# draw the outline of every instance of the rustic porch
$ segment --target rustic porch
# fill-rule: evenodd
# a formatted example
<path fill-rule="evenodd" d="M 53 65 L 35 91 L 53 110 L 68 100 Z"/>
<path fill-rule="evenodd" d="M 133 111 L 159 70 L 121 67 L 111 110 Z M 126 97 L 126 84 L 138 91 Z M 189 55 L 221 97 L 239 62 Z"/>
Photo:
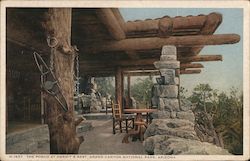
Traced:
<path fill-rule="evenodd" d="M 7 77 L 10 81 L 7 85 L 7 94 L 9 100 L 7 104 L 8 110 L 14 111 L 21 108 L 20 120 L 24 117 L 30 122 L 37 120 L 43 124 L 45 123 L 49 125 L 51 137 L 50 140 L 50 153 L 77 153 L 80 146 L 79 153 L 88 154 L 98 153 L 103 154 L 107 153 L 114 154 L 144 154 L 141 143 L 136 142 L 128 145 L 120 143 L 124 134 L 120 134 L 112 135 L 110 128 L 110 122 L 103 122 L 92 131 L 88 132 L 83 143 L 83 138 L 76 135 L 75 129 L 83 120 L 75 120 L 73 101 L 74 81 L 78 81 L 80 77 L 87 80 L 92 77 L 109 76 L 115 76 L 115 100 L 122 106 L 122 100 L 124 96 L 124 76 L 130 84 L 130 76 L 153 75 L 160 75 L 161 73 L 155 67 L 153 63 L 160 59 L 162 47 L 165 45 L 172 45 L 177 47 L 175 54 L 165 58 L 170 60 L 178 61 L 179 65 L 173 69 L 173 77 L 177 78 L 177 82 L 181 74 L 196 74 L 201 72 L 202 64 L 192 62 L 215 61 L 222 61 L 222 55 L 199 55 L 202 48 L 206 45 L 217 45 L 237 43 L 240 39 L 239 35 L 233 34 L 223 34 L 215 35 L 213 34 L 220 24 L 222 20 L 222 15 L 218 13 L 213 13 L 206 15 L 190 16 L 184 17 L 178 16 L 173 18 L 166 16 L 161 18 L 139 21 L 125 22 L 117 8 L 41 8 L 37 9 L 25 8 L 9 8 L 7 11 L 7 69 L 11 72 L 7 73 Z M 49 78 L 41 78 L 33 59 L 32 54 L 35 51 L 40 54 L 55 74 L 57 82 L 59 82 L 61 98 L 64 102 L 60 105 L 54 100 L 43 90 L 40 94 L 39 84 Z M 31 84 L 36 87 L 28 90 L 28 97 L 34 99 L 29 99 L 28 104 L 29 107 L 41 105 L 41 108 L 27 108 L 25 103 L 17 107 L 15 100 L 19 96 L 21 100 L 26 99 L 21 95 L 26 93 L 26 89 Z M 32 78 L 21 77 L 26 87 L 17 90 L 19 80 L 12 71 L 33 72 Z M 9 120 L 16 118 L 12 112 L 8 112 Z M 32 109 L 36 109 L 36 113 L 39 117 L 30 118 L 33 114 Z M 130 91 L 125 97 L 130 98 Z M 78 70 L 74 69 L 77 63 Z M 121 146 L 125 149 L 120 152 Z M 62 109 L 62 104 L 67 107 Z M 173 83 L 178 87 L 179 83 Z M 19 95 L 13 94 L 17 91 Z M 115 148 L 110 148 L 111 144 Z M 30 83 L 34 80 L 35 84 Z M 76 78 L 72 75 L 75 74 Z"/>

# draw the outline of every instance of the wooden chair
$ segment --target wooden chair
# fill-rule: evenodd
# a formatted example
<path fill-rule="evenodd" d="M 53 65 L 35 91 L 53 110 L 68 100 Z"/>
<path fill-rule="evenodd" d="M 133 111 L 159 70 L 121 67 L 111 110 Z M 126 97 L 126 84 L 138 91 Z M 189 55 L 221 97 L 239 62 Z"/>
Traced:
<path fill-rule="evenodd" d="M 122 111 L 120 106 L 118 102 L 118 104 L 114 104 L 112 101 L 112 107 L 113 123 L 113 134 L 117 133 L 116 132 L 116 130 L 120 130 L 121 134 L 123 129 L 127 130 L 126 131 L 126 133 L 128 133 L 128 129 L 133 129 L 134 127 L 134 117 L 131 115 L 126 115 L 122 114 Z"/>

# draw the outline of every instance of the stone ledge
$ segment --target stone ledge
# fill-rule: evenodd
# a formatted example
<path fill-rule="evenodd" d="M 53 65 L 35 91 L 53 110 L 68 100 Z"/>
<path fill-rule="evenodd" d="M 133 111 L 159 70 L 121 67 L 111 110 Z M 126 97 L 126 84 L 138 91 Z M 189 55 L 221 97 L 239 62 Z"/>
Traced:
<path fill-rule="evenodd" d="M 230 155 L 230 153 L 226 150 L 222 148 L 212 144 L 195 140 L 186 139 L 178 137 L 175 137 L 167 135 L 157 135 L 147 138 L 143 143 L 143 145 L 145 150 L 148 154 L 161 155 Z"/>
<path fill-rule="evenodd" d="M 198 138 L 194 130 L 194 124 L 191 122 L 187 120 L 175 119 L 155 119 L 148 127 L 144 135 L 144 139 L 145 138 L 156 135 L 167 135 L 176 136 L 189 139 L 198 140 Z"/>

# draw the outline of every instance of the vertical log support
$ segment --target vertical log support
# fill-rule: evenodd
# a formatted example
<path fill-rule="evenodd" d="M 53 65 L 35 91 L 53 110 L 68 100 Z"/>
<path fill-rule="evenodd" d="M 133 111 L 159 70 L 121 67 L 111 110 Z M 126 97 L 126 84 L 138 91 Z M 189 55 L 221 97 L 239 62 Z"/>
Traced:
<path fill-rule="evenodd" d="M 116 102 L 119 103 L 120 107 L 122 107 L 122 91 L 123 85 L 122 81 L 123 83 L 122 71 L 120 67 L 118 67 L 116 71 L 115 80 L 115 88 Z"/>
<path fill-rule="evenodd" d="M 61 87 L 61 91 L 64 96 L 67 103 L 68 108 L 67 112 L 63 111 L 62 108 L 52 95 L 45 94 L 45 100 L 47 104 L 47 117 L 49 129 L 50 137 L 50 154 L 73 154 L 78 153 L 79 147 L 82 141 L 83 141 L 83 137 L 78 138 L 76 135 L 76 126 L 73 114 L 74 110 L 73 105 L 73 89 L 74 87 L 73 72 L 75 52 L 71 44 L 71 14 L 72 12 L 70 8 L 52 8 L 54 9 L 49 9 L 46 15 L 46 20 L 43 25 L 47 32 L 48 44 L 51 48 L 51 61 L 51 66 L 58 82 Z"/>
<path fill-rule="evenodd" d="M 131 85 L 130 80 L 131 82 L 130 78 L 131 80 L 131 76 L 129 75 L 127 75 L 127 104 L 130 109 L 131 107 L 130 101 L 131 95 L 131 91 L 130 87 Z"/>
<path fill-rule="evenodd" d="M 121 105 L 122 110 L 122 112 L 125 106 L 124 101 L 124 74 L 122 69 L 121 71 L 121 100 L 122 102 L 121 103 L 122 107 Z"/>

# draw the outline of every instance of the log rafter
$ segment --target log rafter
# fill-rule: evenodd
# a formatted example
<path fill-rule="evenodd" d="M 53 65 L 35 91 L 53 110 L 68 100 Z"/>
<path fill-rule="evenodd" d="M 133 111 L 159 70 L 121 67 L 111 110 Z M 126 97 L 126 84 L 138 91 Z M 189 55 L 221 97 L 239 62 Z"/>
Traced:
<path fill-rule="evenodd" d="M 192 68 L 203 68 L 205 67 L 201 64 L 197 63 L 190 64 L 192 63 L 187 63 L 185 64 L 181 64 L 180 67 L 181 69 Z"/>
<path fill-rule="evenodd" d="M 222 20 L 222 15 L 218 13 L 211 13 L 211 15 L 210 13 L 208 17 L 207 15 L 207 18 L 203 28 L 201 29 L 200 34 L 205 35 L 213 34 L 220 24 L 221 24 Z M 197 47 L 193 47 L 192 49 L 193 55 L 198 55 L 200 51 L 201 51 L 204 46 L 201 46 Z"/>
<path fill-rule="evenodd" d="M 201 70 L 199 69 L 195 69 L 197 70 L 180 70 L 180 74 L 197 74 L 201 73 Z"/>
<path fill-rule="evenodd" d="M 97 15 L 99 18 L 103 23 L 106 27 L 112 37 L 116 40 L 120 40 L 125 39 L 126 36 L 124 31 L 122 27 L 121 27 L 119 22 L 117 20 L 112 10 L 107 8 L 104 8 L 96 10 Z"/>
<path fill-rule="evenodd" d="M 184 57 L 178 58 L 179 61 L 184 62 L 193 62 L 208 61 L 222 61 L 222 56 L 220 55 L 196 55 L 198 56 Z"/>
<path fill-rule="evenodd" d="M 211 45 L 215 45 L 230 44 L 236 43 L 240 40 L 240 36 L 236 34 L 220 34 L 216 35 L 205 35 L 187 36 L 183 36 L 177 37 L 173 36 L 166 38 L 152 37 L 154 38 L 140 38 L 126 39 L 118 41 L 102 42 L 104 43 L 88 45 L 85 49 L 84 47 L 84 52 L 91 53 L 97 53 L 111 51 L 125 51 L 142 50 L 159 49 L 163 46 L 166 45 L 187 46 Z"/>

